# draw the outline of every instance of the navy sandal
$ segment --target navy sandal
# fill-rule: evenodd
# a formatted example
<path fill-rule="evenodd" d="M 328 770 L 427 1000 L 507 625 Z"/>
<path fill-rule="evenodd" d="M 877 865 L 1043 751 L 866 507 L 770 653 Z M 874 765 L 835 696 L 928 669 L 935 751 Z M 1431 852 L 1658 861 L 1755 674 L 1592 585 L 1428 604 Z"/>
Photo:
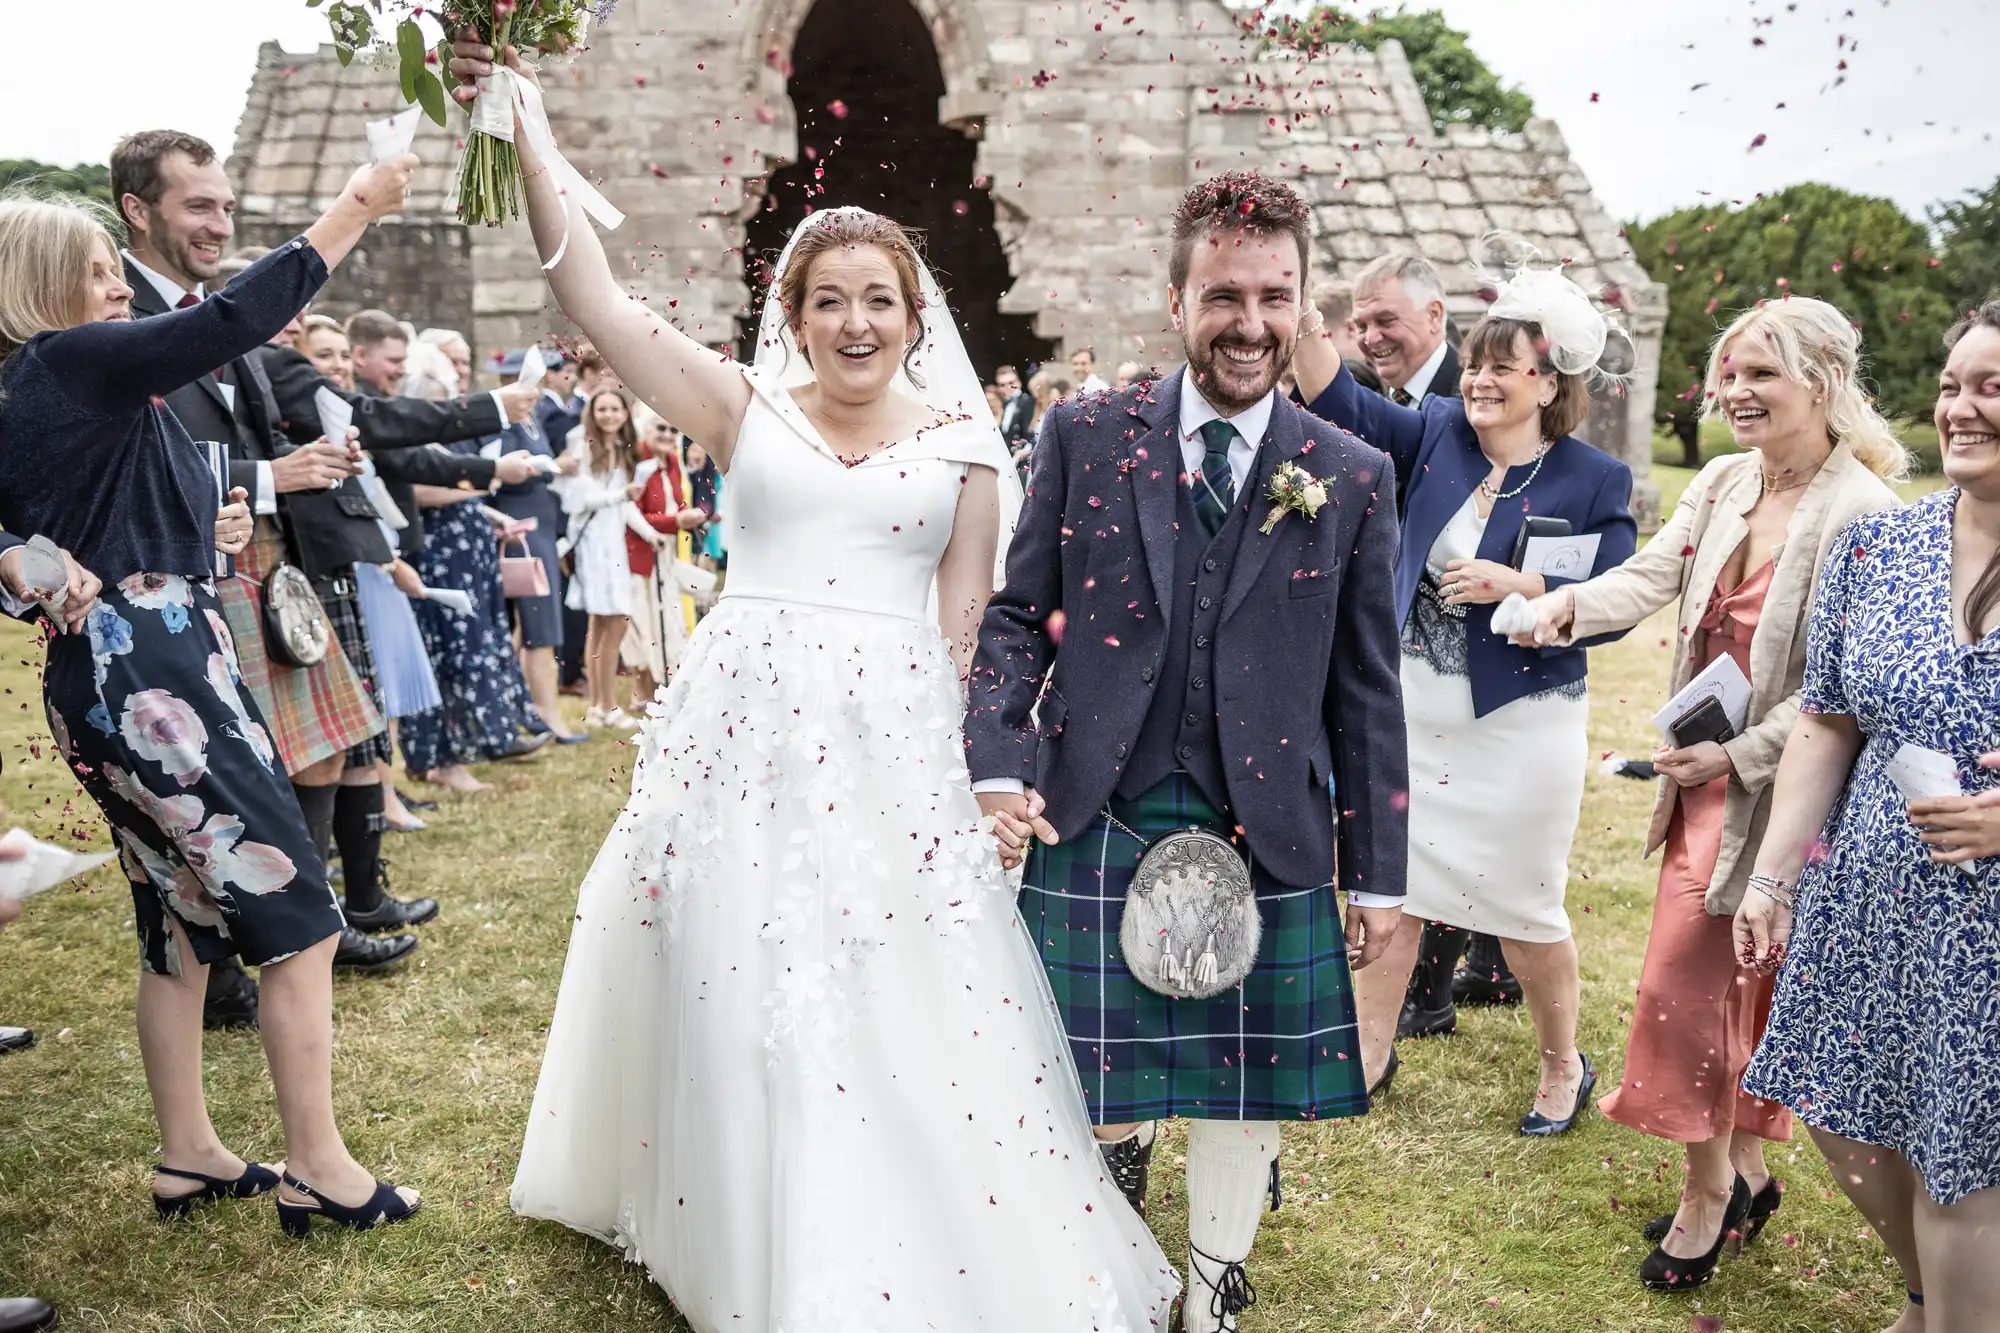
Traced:
<path fill-rule="evenodd" d="M 158 1219 L 164 1222 L 187 1217 L 197 1205 L 216 1200 L 253 1198 L 269 1192 L 278 1186 L 280 1178 L 278 1173 L 258 1164 L 246 1163 L 244 1173 L 232 1180 L 221 1179 L 199 1172 L 176 1169 L 160 1164 L 153 1166 L 155 1175 L 200 1182 L 201 1189 L 174 1196 L 153 1195 Z"/>
<path fill-rule="evenodd" d="M 361 1231 L 406 1220 L 421 1209 L 421 1200 L 414 1204 L 406 1203 L 393 1185 L 377 1181 L 375 1191 L 365 1204 L 354 1208 L 345 1207 L 325 1197 L 286 1171 L 282 1184 L 313 1201 L 309 1204 L 290 1204 L 280 1197 L 277 1202 L 278 1219 L 286 1235 L 301 1239 L 308 1237 L 313 1216 L 317 1215 L 330 1222 Z"/>

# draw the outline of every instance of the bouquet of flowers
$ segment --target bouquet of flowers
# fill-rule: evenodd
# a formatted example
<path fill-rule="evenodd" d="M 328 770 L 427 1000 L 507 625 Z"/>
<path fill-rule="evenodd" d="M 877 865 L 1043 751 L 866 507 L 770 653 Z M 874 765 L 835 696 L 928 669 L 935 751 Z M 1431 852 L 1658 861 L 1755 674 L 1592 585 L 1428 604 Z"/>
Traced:
<path fill-rule="evenodd" d="M 362 51 L 396 62 L 403 96 L 444 127 L 455 81 L 449 70 L 451 41 L 459 31 L 470 29 L 498 53 L 510 44 L 524 52 L 568 52 L 580 48 L 590 23 L 607 19 L 617 0 L 358 0 L 336 0 L 326 8 L 336 52 L 342 66 Z M 458 217 L 465 223 L 495 225 L 522 215 L 522 176 L 513 140 L 515 79 L 496 76 L 492 90 L 482 85 L 473 112 L 459 179 Z M 442 36 L 433 46 L 418 19 L 427 15 L 442 29 Z M 305 0 L 315 9 L 325 0 Z"/>

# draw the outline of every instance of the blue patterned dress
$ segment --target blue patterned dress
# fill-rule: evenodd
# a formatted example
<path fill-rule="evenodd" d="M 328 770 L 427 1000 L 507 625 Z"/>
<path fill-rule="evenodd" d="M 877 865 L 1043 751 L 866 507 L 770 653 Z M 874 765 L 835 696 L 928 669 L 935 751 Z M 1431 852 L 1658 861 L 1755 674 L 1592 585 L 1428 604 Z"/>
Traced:
<path fill-rule="evenodd" d="M 1904 509 L 1867 515 L 1851 524 L 1823 570 L 1809 627 L 1804 710 L 1856 718 L 1866 741 L 1824 834 L 1825 856 L 1807 858 L 1788 959 L 1778 983 L 1766 1034 L 1744 1081 L 1748 1092 L 1790 1105 L 1806 1123 L 1899 1152 L 1920 1172 L 1931 1198 L 1948 1205 L 2000 1181 L 2000 858 L 1976 862 L 1974 875 L 1930 862 L 1885 766 L 1903 742 L 1953 755 L 1968 794 L 2000 785 L 2000 776 L 1977 767 L 1978 756 L 2000 746 L 2000 631 L 1968 646 L 1957 642 L 1951 606 L 1953 488 Z"/>
<path fill-rule="evenodd" d="M 415 564 L 428 587 L 466 590 L 473 599 L 472 614 L 461 616 L 429 600 L 411 603 L 443 697 L 441 706 L 403 718 L 399 734 L 406 764 L 413 773 L 500 758 L 532 715 L 531 700 L 509 636 L 507 601 L 502 591 L 495 534 L 479 503 L 470 501 L 431 509 L 426 516 L 427 541 Z"/>

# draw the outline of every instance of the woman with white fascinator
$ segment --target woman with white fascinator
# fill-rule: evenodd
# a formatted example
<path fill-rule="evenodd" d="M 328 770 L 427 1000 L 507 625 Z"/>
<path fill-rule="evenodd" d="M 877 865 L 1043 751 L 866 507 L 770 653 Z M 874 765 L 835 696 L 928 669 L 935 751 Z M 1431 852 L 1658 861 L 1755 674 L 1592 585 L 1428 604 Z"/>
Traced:
<path fill-rule="evenodd" d="M 644 1264 L 696 1330 L 1149 1330 L 1162 1325 L 1179 1281 L 1103 1167 L 1043 977 L 969 786 L 962 743 L 963 681 L 1021 492 L 940 289 L 897 223 L 856 208 L 816 213 L 795 232 L 767 294 L 755 363 L 746 367 L 697 344 L 620 287 L 590 226 L 556 184 L 567 172 L 517 136 L 533 233 L 557 301 L 639 399 L 709 448 L 733 494 L 732 578 L 716 606 L 691 635 L 679 673 L 642 733 L 631 799 L 586 878 L 512 1198 L 516 1210 L 600 1236 Z M 468 83 L 494 74 L 488 48 L 461 40 L 452 69 Z"/>
<path fill-rule="evenodd" d="M 1404 628 L 1402 677 L 1410 760 L 1408 916 L 1497 936 L 1523 989 L 1539 1040 L 1541 1078 L 1519 1132 L 1536 1137 L 1564 1133 L 1588 1104 L 1596 1070 L 1575 1045 L 1580 983 L 1576 950 L 1564 904 L 1567 859 L 1579 814 L 1587 764 L 1586 655 L 1581 644 L 1554 651 L 1520 648 L 1492 630 L 1495 607 L 1513 593 L 1528 597 L 1622 563 L 1636 548 L 1629 468 L 1571 434 L 1587 415 L 1590 376 L 1617 362 L 1630 345 L 1576 284 L 1559 272 L 1521 264 L 1460 347 L 1462 399 L 1427 395 L 1420 407 L 1403 407 L 1358 385 L 1325 332 L 1304 326 L 1295 365 L 1310 409 L 1392 455 L 1404 528 L 1395 586 Z M 1400 931 L 1379 964 L 1354 976 L 1364 1067 L 1372 1092 L 1385 1091 L 1396 1069 L 1395 1029 L 1422 932 L 1412 925 Z M 1558 532 L 1581 538 L 1576 565 L 1524 563 L 1524 538 Z"/>

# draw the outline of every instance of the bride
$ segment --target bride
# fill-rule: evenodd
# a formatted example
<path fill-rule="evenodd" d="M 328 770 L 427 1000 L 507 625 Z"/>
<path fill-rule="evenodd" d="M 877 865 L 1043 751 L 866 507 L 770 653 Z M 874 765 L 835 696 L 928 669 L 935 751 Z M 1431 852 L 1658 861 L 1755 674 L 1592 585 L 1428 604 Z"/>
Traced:
<path fill-rule="evenodd" d="M 560 304 L 631 389 L 726 468 L 732 492 L 731 580 L 643 734 L 631 798 L 586 878 L 512 1199 L 515 1210 L 605 1238 L 645 1265 L 695 1329 L 843 1333 L 849 1330 L 1146 1330 L 1163 1326 L 1178 1280 L 1144 1225 L 1103 1171 L 1045 984 L 969 789 L 962 748 L 962 685 L 1019 487 L 939 289 L 898 224 L 855 208 L 817 213 L 793 235 L 766 298 L 756 363 L 748 368 L 699 346 L 619 289 L 588 222 L 573 216 L 524 134 L 518 138 L 535 243 L 544 257 L 568 247 L 548 278 Z M 486 73 L 487 48 L 462 43 L 453 69 L 466 79 Z"/>

